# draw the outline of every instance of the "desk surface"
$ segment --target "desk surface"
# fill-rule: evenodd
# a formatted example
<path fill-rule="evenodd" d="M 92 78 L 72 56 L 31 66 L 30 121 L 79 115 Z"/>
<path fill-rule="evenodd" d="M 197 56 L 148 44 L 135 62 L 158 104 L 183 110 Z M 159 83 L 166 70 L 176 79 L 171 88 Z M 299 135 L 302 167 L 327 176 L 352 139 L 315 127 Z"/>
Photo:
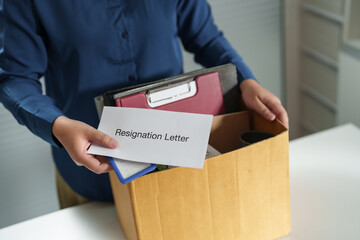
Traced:
<path fill-rule="evenodd" d="M 331 129 L 295 140 L 290 142 L 290 191 L 291 213 L 291 235 L 280 239 L 282 240 L 317 240 L 360 239 L 360 129 L 350 124 Z"/>
<path fill-rule="evenodd" d="M 348 124 L 302 138 L 290 142 L 290 188 L 292 233 L 280 240 L 317 240 L 360 239 L 360 133 L 360 129 L 353 125 Z M 96 239 L 125 239 L 120 227 L 113 204 L 90 203 L 85 205 L 75 207 L 59 211 L 4 228 L 0 230 L 0 239 Z"/>
<path fill-rule="evenodd" d="M 121 229 L 119 221 L 118 221 L 114 204 L 110 203 L 89 203 L 79 206 L 73 207 L 58 211 L 32 219 L 1 229 L 0 230 L 0 239 L 14 240 L 21 239 L 42 239 L 85 239 L 87 240 L 110 239 L 126 240 Z"/>

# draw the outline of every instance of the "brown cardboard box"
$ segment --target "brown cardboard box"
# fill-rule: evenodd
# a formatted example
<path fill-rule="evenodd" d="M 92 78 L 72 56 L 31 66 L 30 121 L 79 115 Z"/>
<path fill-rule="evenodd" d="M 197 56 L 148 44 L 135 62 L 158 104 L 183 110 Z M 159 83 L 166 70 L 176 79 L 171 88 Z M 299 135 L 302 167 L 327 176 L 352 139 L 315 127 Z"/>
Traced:
<path fill-rule="evenodd" d="M 177 168 L 148 174 L 125 185 L 121 184 L 114 173 L 110 173 L 110 177 L 118 216 L 127 239 L 153 240 L 170 240 L 181 239 L 185 240 L 238 239 L 257 239 L 261 240 L 274 239 L 290 233 L 289 175 L 288 162 L 288 132 L 284 126 L 277 121 L 271 122 L 267 121 L 256 114 L 245 112 L 238 112 L 214 117 L 210 139 L 210 144 L 224 154 L 206 160 L 203 169 Z M 273 133 L 276 137 L 238 149 L 240 133 L 251 129 L 266 131 Z"/>

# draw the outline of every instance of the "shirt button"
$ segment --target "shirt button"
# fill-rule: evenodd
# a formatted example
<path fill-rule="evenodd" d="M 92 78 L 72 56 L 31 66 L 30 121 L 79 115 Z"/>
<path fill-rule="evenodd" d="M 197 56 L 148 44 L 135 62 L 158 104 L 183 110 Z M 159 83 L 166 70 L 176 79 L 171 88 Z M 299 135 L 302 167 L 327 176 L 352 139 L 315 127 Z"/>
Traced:
<path fill-rule="evenodd" d="M 125 30 L 122 34 L 121 36 L 123 36 L 121 37 L 125 39 L 128 38 L 128 32 Z"/>
<path fill-rule="evenodd" d="M 135 79 L 136 78 L 132 75 L 129 75 L 128 78 L 129 81 L 134 81 Z"/>

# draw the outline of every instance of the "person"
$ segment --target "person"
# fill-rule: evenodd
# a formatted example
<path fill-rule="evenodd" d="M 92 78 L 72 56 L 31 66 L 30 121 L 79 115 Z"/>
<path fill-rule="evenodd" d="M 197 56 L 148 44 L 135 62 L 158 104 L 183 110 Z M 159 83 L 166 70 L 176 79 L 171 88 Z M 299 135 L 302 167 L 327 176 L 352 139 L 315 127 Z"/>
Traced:
<path fill-rule="evenodd" d="M 2 0 L 1 14 L 3 30 L 0 60 L 0 101 L 14 116 L 20 124 L 24 124 L 35 134 L 51 144 L 54 161 L 61 178 L 78 194 L 86 199 L 97 201 L 113 201 L 112 193 L 107 173 L 112 168 L 105 157 L 87 154 L 87 148 L 94 142 L 110 148 L 121 147 L 114 139 L 95 129 L 99 121 L 93 101 L 94 97 L 108 90 L 152 81 L 182 73 L 182 60 L 180 40 L 187 51 L 194 53 L 195 61 L 206 67 L 230 63 L 236 64 L 239 85 L 245 105 L 271 121 L 277 117 L 288 127 L 287 114 L 279 99 L 260 85 L 242 59 L 232 47 L 214 23 L 209 4 L 204 0 L 164 0 L 160 1 L 138 0 L 110 0 L 104 1 L 84 0 L 70 1 L 54 0 L 50 1 L 34 0 Z M 42 93 L 39 78 L 45 76 L 46 95 Z"/>

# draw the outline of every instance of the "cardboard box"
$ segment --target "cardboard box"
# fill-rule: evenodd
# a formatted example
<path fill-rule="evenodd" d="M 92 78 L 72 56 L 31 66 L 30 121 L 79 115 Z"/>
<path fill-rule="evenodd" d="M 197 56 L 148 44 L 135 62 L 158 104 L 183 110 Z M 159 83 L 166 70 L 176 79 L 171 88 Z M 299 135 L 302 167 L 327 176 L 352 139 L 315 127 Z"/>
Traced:
<path fill-rule="evenodd" d="M 239 112 L 214 117 L 210 139 L 210 144 L 224 154 L 206 160 L 203 169 L 178 168 L 148 174 L 125 185 L 121 184 L 114 173 L 110 173 L 110 177 L 118 216 L 127 239 L 149 240 L 147 239 L 168 240 L 181 239 L 185 240 L 234 239 L 258 239 L 262 240 L 275 239 L 290 233 L 289 175 L 288 156 L 288 130 L 278 121 L 270 122 L 253 113 L 247 112 Z M 275 137 L 238 149 L 240 134 L 251 129 L 266 131 L 273 133 Z"/>

